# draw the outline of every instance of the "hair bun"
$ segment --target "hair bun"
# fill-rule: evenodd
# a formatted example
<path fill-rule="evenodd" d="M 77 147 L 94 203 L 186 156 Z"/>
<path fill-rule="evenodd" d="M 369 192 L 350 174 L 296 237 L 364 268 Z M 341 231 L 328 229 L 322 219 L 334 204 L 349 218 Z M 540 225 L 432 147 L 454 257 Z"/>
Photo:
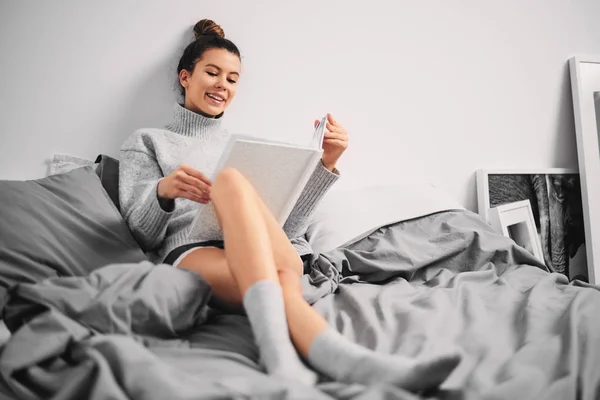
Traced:
<path fill-rule="evenodd" d="M 201 19 L 194 27 L 194 35 L 196 40 L 200 39 L 203 36 L 217 36 L 223 38 L 225 37 L 223 29 L 217 24 L 213 21 L 208 19 Z"/>

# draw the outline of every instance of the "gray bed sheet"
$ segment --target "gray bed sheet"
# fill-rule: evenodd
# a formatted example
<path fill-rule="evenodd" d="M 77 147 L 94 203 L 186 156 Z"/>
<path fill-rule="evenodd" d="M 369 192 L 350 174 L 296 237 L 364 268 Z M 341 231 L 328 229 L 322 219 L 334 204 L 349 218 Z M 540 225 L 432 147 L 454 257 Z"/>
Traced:
<path fill-rule="evenodd" d="M 448 211 L 388 226 L 349 246 L 312 257 L 310 274 L 303 276 L 304 296 L 329 322 L 350 339 L 376 351 L 415 357 L 430 357 L 454 348 L 464 356 L 461 363 L 439 390 L 415 395 L 398 388 L 382 386 L 365 387 L 328 381 L 326 377 L 314 388 L 266 376 L 258 366 L 258 354 L 246 316 L 220 313 L 207 306 L 211 290 L 191 272 L 146 263 L 109 265 L 83 278 L 54 278 L 38 284 L 19 285 L 12 293 L 3 319 L 12 334 L 0 353 L 0 397 L 31 399 L 221 399 L 254 398 L 277 399 L 535 399 L 597 399 L 600 395 L 600 355 L 599 288 L 579 282 L 568 282 L 564 276 L 548 272 L 534 257 L 505 237 L 497 234 L 475 214 L 468 211 Z"/>

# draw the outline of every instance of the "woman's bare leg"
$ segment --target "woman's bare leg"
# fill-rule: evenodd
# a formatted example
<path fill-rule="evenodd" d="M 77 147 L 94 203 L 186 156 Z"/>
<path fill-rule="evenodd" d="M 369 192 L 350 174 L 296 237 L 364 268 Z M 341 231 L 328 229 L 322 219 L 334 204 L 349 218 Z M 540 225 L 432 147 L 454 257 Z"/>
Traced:
<path fill-rule="evenodd" d="M 292 344 L 288 329 L 282 292 L 279 280 L 277 267 L 268 228 L 257 201 L 255 192 L 247 180 L 237 170 L 227 169 L 219 174 L 213 183 L 212 198 L 223 233 L 225 245 L 225 256 L 232 275 L 236 282 L 260 352 L 261 360 L 268 372 L 285 378 L 299 380 L 307 384 L 315 384 L 316 375 L 304 366 Z M 290 270 L 288 272 L 298 279 L 298 275 Z"/>
<path fill-rule="evenodd" d="M 326 331 L 329 326 L 326 320 L 313 309 L 303 298 L 300 281 L 295 275 L 284 270 L 278 271 L 280 284 L 282 288 L 285 304 L 286 314 L 291 337 L 296 348 L 301 355 L 306 359 L 308 358 L 311 346 L 317 336 Z"/>
<path fill-rule="evenodd" d="M 340 381 L 368 384 L 384 382 L 394 384 L 413 391 L 434 387 L 442 383 L 457 365 L 460 359 L 457 355 L 451 354 L 420 362 L 403 357 L 378 354 L 348 341 L 328 326 L 327 322 L 303 299 L 299 279 L 300 274 L 297 268 L 279 268 L 275 261 L 276 253 L 272 243 L 282 240 L 278 245 L 288 245 L 293 251 L 286 251 L 285 246 L 276 248 L 285 250 L 277 252 L 280 264 L 284 266 L 296 263 L 299 258 L 285 235 L 268 212 L 265 218 L 265 208 L 249 183 L 236 170 L 226 170 L 215 180 L 213 199 L 224 234 L 226 246 L 225 255 L 231 275 L 236 282 L 268 372 L 314 384 L 315 378 L 296 357 L 296 351 L 291 347 L 290 334 L 297 349 L 305 359 L 324 374 Z"/>
<path fill-rule="evenodd" d="M 236 281 L 229 267 L 224 250 L 217 248 L 198 248 L 187 255 L 179 262 L 178 267 L 191 270 L 202 276 L 211 287 L 214 296 L 232 305 L 237 306 L 242 305 L 242 298 Z"/>
<path fill-rule="evenodd" d="M 238 289 L 238 285 L 231 271 L 224 250 L 213 248 L 200 248 L 191 252 L 179 262 L 179 267 L 193 270 L 204 278 L 210 285 L 215 296 L 233 305 L 241 305 L 243 296 Z M 277 269 L 291 269 L 299 278 L 302 274 L 303 265 L 300 258 L 287 236 L 281 228 L 260 197 L 247 181 L 238 174 L 233 173 L 235 181 L 232 185 L 239 185 L 234 190 L 242 190 L 244 199 L 243 206 L 254 208 L 250 212 L 261 216 L 266 227 L 274 260 Z M 220 209 L 235 209 L 240 204 L 240 198 L 225 195 L 218 199 Z M 256 203 L 256 208 L 252 205 Z"/>
<path fill-rule="evenodd" d="M 299 277 L 303 275 L 303 263 L 295 248 L 294 248 L 289 239 L 272 214 L 268 209 L 260 197 L 253 191 L 265 222 L 271 243 L 276 264 L 278 269 L 286 269 L 292 271 Z"/>
<path fill-rule="evenodd" d="M 233 169 L 227 169 L 218 174 L 214 182 L 211 192 L 211 196 L 223 234 L 225 246 L 225 256 L 232 274 L 236 281 L 242 297 L 251 285 L 260 280 L 270 280 L 278 283 L 278 276 L 273 247 L 262 210 L 259 205 L 255 191 L 247 180 L 237 171 Z"/>
<path fill-rule="evenodd" d="M 387 383 L 415 392 L 436 387 L 443 383 L 460 361 L 460 355 L 453 353 L 444 354 L 428 360 L 415 360 L 402 356 L 377 353 L 350 341 L 329 326 L 325 319 L 304 300 L 300 284 L 295 274 L 287 270 L 279 270 L 279 277 L 284 296 L 286 314 L 291 337 L 297 350 L 315 369 L 334 380 L 350 383 L 370 384 Z"/>

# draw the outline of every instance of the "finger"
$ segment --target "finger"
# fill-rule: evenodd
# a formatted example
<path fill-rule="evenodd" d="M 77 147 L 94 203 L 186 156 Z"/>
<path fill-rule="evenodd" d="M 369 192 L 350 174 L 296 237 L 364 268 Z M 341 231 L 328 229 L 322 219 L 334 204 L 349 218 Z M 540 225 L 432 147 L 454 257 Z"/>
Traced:
<path fill-rule="evenodd" d="M 195 201 L 199 202 L 200 203 L 205 204 L 209 202 L 210 200 L 210 198 L 209 197 L 205 195 L 206 196 L 201 196 L 199 197 L 193 194 L 189 194 L 192 196 L 197 199 Z"/>
<path fill-rule="evenodd" d="M 339 140 L 348 141 L 347 135 L 337 132 L 326 132 L 324 136 L 324 140 L 333 139 Z"/>
<path fill-rule="evenodd" d="M 337 147 L 347 148 L 348 146 L 348 142 L 347 140 L 333 139 L 326 139 L 328 140 L 324 140 L 324 145 L 332 146 Z"/>
<path fill-rule="evenodd" d="M 185 164 L 181 164 L 180 167 L 182 171 L 191 176 L 192 176 L 208 185 L 211 185 L 211 182 L 209 178 L 201 172 Z"/>
<path fill-rule="evenodd" d="M 183 181 L 175 181 L 175 186 L 177 190 L 182 191 L 188 192 L 200 197 L 202 197 L 206 194 L 201 189 L 194 185 L 192 185 L 188 184 Z"/>
<path fill-rule="evenodd" d="M 207 199 L 201 196 L 197 196 L 196 194 L 182 190 L 179 193 L 178 197 L 187 199 L 196 202 L 204 204 L 205 204 L 209 201 Z"/>
<path fill-rule="evenodd" d="M 339 125 L 332 125 L 329 123 L 328 122 L 326 126 L 329 131 L 333 131 L 344 134 L 346 135 L 347 133 L 344 128 Z"/>
<path fill-rule="evenodd" d="M 340 125 L 338 123 L 333 117 L 331 113 L 328 113 L 327 116 L 329 123 L 335 126 L 336 126 Z"/>
<path fill-rule="evenodd" d="M 179 176 L 179 180 L 185 184 L 188 185 L 198 188 L 201 192 L 210 193 L 210 187 L 209 185 L 193 176 L 184 173 Z"/>

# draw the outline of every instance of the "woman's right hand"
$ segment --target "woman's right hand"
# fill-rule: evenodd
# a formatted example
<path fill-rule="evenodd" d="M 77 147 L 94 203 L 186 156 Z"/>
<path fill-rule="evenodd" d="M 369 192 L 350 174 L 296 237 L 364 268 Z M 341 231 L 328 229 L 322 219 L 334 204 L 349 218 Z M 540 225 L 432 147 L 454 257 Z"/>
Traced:
<path fill-rule="evenodd" d="M 211 182 L 203 173 L 185 164 L 181 164 L 176 170 L 159 181 L 157 192 L 159 199 L 170 200 L 168 199 L 184 198 L 204 204 L 208 203 L 210 199 L 210 192 Z"/>

